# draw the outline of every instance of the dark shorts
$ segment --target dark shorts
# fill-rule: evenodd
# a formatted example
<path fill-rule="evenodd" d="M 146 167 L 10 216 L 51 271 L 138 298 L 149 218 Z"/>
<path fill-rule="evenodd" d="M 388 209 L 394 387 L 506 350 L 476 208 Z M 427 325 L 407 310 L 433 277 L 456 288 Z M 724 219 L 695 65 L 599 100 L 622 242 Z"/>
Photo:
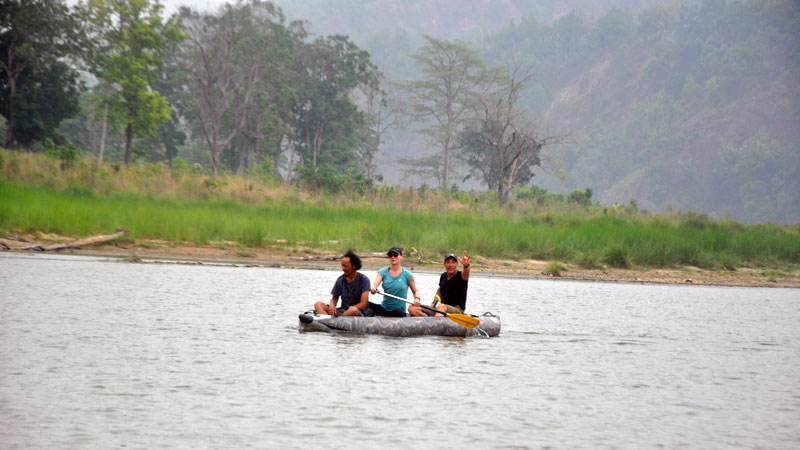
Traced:
<path fill-rule="evenodd" d="M 406 317 L 406 313 L 403 308 L 398 308 L 391 310 L 387 310 L 381 306 L 383 305 L 373 303 L 369 303 L 367 308 L 371 311 L 367 315 L 373 316 L 394 317 Z"/>
<path fill-rule="evenodd" d="M 339 308 L 338 309 L 337 307 L 336 316 L 340 316 L 350 308 L 341 307 Z M 360 311 L 359 314 L 361 316 L 365 315 L 363 311 Z"/>
<path fill-rule="evenodd" d="M 464 314 L 464 312 L 459 306 L 455 306 L 444 304 L 447 308 L 447 313 L 450 314 Z M 433 316 L 435 313 L 431 311 L 426 309 L 421 309 L 429 316 Z M 435 309 L 435 305 L 434 307 L 432 303 L 431 308 Z"/>

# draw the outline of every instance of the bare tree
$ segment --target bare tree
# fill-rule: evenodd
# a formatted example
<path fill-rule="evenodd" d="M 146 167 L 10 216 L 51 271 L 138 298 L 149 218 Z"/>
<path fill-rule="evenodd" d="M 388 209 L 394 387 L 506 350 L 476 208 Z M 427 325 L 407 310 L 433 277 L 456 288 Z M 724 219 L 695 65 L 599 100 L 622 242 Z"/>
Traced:
<path fill-rule="evenodd" d="M 288 45 L 289 38 L 281 24 L 283 20 L 282 13 L 271 4 L 255 0 L 234 5 L 225 4 L 217 15 L 201 14 L 186 8 L 181 10 L 187 35 L 183 48 L 180 66 L 185 73 L 183 109 L 207 144 L 211 157 L 214 176 L 218 174 L 222 154 L 231 144 L 235 137 L 241 133 L 245 143 L 240 160 L 240 168 L 257 148 L 259 140 L 274 136 L 275 121 L 280 122 L 264 102 L 271 98 L 270 88 L 275 88 L 268 77 L 276 71 L 275 67 L 278 57 L 272 54 L 279 44 Z M 277 64 L 290 65 L 288 61 Z M 273 125 L 263 125 L 272 120 Z"/>
<path fill-rule="evenodd" d="M 389 83 L 381 73 L 378 80 L 378 84 L 364 86 L 363 91 L 363 109 L 367 117 L 367 121 L 362 140 L 361 152 L 368 179 L 374 179 L 376 175 L 376 168 L 375 157 L 379 153 L 386 134 L 392 129 L 404 127 L 406 115 L 400 102 L 397 98 L 397 87 L 390 82 Z"/>
<path fill-rule="evenodd" d="M 479 139 L 485 152 L 491 153 L 476 162 L 482 164 L 492 164 L 490 168 L 473 166 L 472 170 L 483 170 L 484 180 L 490 187 L 496 186 L 499 203 L 505 203 L 511 190 L 521 173 L 530 170 L 532 166 L 541 166 L 545 156 L 542 151 L 550 146 L 567 143 L 569 136 L 554 134 L 542 130 L 528 117 L 528 113 L 519 107 L 519 99 L 526 85 L 534 75 L 532 69 L 516 66 L 503 72 L 495 70 L 486 72 L 486 77 L 474 98 L 473 111 L 474 115 L 469 131 Z M 489 175 L 497 178 L 492 180 L 486 179 Z"/>

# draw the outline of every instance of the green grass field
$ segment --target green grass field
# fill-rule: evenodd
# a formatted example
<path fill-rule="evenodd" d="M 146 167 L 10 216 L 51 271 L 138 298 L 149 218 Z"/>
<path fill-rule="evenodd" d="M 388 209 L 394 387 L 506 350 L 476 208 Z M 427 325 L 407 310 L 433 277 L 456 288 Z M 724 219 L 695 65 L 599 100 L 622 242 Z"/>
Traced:
<path fill-rule="evenodd" d="M 591 269 L 604 266 L 619 267 L 656 268 L 691 265 L 703 268 L 733 270 L 739 266 L 782 268 L 800 263 L 800 228 L 774 225 L 745 225 L 728 221 L 715 221 L 697 213 L 662 215 L 617 213 L 611 208 L 594 207 L 585 209 L 547 207 L 537 212 L 518 203 L 500 207 L 488 205 L 492 202 L 469 200 L 467 209 L 449 193 L 429 193 L 434 209 L 417 193 L 380 191 L 369 197 L 315 196 L 287 187 L 257 183 L 237 176 L 211 182 L 203 176 L 177 176 L 164 169 L 91 167 L 90 163 L 68 169 L 50 166 L 52 157 L 0 152 L 0 233 L 45 232 L 77 237 L 109 233 L 120 226 L 129 230 L 131 240 L 157 239 L 203 245 L 216 241 L 235 241 L 241 246 L 255 248 L 277 245 L 289 248 L 301 244 L 308 249 L 343 251 L 350 247 L 361 252 L 383 251 L 394 244 L 414 249 L 435 260 L 441 253 L 465 250 L 484 258 L 535 259 L 571 262 Z"/>
<path fill-rule="evenodd" d="M 131 231 L 130 239 L 156 239 L 203 244 L 213 241 L 234 241 L 246 247 L 262 247 L 284 241 L 288 247 L 301 242 L 313 248 L 341 251 L 351 247 L 361 251 L 380 251 L 397 244 L 431 255 L 464 249 L 487 258 L 535 258 L 589 264 L 606 264 L 617 267 L 666 267 L 682 265 L 732 269 L 740 265 L 774 267 L 797 263 L 800 258 L 800 236 L 779 226 L 724 226 L 715 224 L 700 228 L 656 218 L 628 218 L 608 216 L 584 217 L 569 215 L 550 215 L 546 222 L 533 217 L 508 218 L 473 216 L 461 213 L 445 214 L 411 213 L 384 207 L 289 205 L 253 205 L 232 201 L 183 201 L 131 195 L 95 196 L 84 191 L 72 189 L 63 190 L 2 182 L 0 186 L 0 228 L 6 233 L 39 231 L 72 236 L 84 236 L 109 233 L 120 225 Z"/>

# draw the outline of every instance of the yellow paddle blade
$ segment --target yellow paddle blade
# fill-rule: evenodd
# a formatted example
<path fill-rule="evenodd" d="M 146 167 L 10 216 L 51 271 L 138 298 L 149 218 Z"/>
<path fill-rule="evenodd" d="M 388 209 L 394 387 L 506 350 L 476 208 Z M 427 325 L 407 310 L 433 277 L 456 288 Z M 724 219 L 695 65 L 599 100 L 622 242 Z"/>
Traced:
<path fill-rule="evenodd" d="M 459 324 L 468 328 L 474 328 L 480 324 L 480 320 L 474 317 L 462 314 L 453 314 L 447 313 L 447 317 Z"/>

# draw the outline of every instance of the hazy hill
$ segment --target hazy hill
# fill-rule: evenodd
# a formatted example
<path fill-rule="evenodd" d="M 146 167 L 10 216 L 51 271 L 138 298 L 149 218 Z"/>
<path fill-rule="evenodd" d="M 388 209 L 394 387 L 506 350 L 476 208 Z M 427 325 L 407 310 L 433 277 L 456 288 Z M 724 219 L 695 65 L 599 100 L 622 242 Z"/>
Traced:
<path fill-rule="evenodd" d="M 371 1 L 279 2 L 290 18 L 307 18 L 318 33 L 345 33 L 369 51 L 380 68 L 395 79 L 414 78 L 417 72 L 406 56 L 416 50 L 423 32 L 445 38 L 473 41 L 488 64 L 532 64 L 539 75 L 525 102 L 547 127 L 571 133 L 579 143 L 561 154 L 566 183 L 549 176 L 536 176 L 534 182 L 555 191 L 565 192 L 590 186 L 603 204 L 635 200 L 649 209 L 691 209 L 746 221 L 800 222 L 800 68 L 800 7 L 796 1 L 740 1 L 708 0 L 701 2 L 629 1 L 445 1 L 437 2 L 377 0 Z M 388 151 L 382 171 L 388 183 L 423 182 L 402 177 L 392 162 L 395 157 L 425 154 L 427 145 L 417 136 L 397 133 L 385 143 Z"/>
<path fill-rule="evenodd" d="M 318 33 L 326 34 L 337 33 L 350 35 L 357 43 L 368 44 L 365 40 L 379 33 L 404 31 L 414 36 L 426 34 L 449 39 L 466 39 L 475 40 L 486 34 L 502 30 L 511 23 L 517 23 L 525 17 L 532 17 L 541 21 L 550 22 L 576 9 L 582 10 L 593 16 L 599 16 L 614 8 L 638 11 L 651 5 L 667 3 L 669 0 L 555 0 L 439 0 L 435 1 L 415 0 L 306 0 L 302 1 L 276 0 L 290 19 L 306 19 Z"/>
<path fill-rule="evenodd" d="M 796 75 L 800 70 L 798 45 L 800 8 L 796 2 L 705 2 L 701 5 L 649 9 L 637 16 L 616 13 L 594 20 L 574 15 L 571 28 L 573 45 L 558 44 L 559 21 L 550 26 L 535 22 L 516 25 L 487 39 L 485 54 L 494 56 L 494 62 L 527 59 L 543 73 L 530 98 L 530 109 L 540 113 L 543 123 L 572 133 L 581 145 L 564 153 L 564 169 L 568 177 L 566 190 L 591 186 L 602 203 L 637 201 L 648 208 L 692 209 L 746 221 L 800 222 L 800 84 Z M 651 22 L 658 17 L 660 29 Z M 558 54 L 566 48 L 568 56 Z"/>

